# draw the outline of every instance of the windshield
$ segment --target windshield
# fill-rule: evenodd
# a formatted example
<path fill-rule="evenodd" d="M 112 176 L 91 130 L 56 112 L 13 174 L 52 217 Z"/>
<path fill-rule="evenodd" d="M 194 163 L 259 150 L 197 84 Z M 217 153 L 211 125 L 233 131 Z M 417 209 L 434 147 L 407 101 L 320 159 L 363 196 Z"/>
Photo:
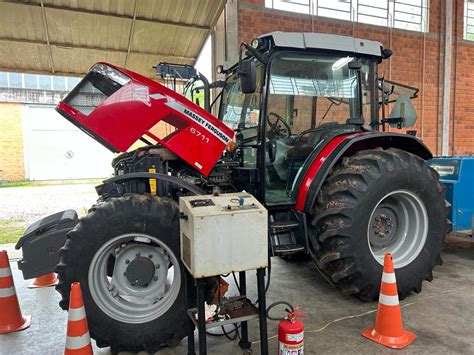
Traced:
<path fill-rule="evenodd" d="M 355 59 L 350 56 L 332 56 L 317 54 L 281 53 L 273 62 L 271 70 L 270 91 L 268 106 L 269 112 L 273 112 L 283 117 L 292 128 L 292 133 L 298 134 L 305 130 L 315 128 L 325 123 L 345 123 L 349 117 L 357 117 L 359 109 L 359 101 L 357 93 L 357 78 L 356 71 L 348 68 L 348 63 Z M 358 59 L 361 65 L 362 101 L 363 114 L 366 123 L 370 123 L 371 117 L 371 104 L 374 91 L 374 78 L 375 62 L 363 59 Z"/>

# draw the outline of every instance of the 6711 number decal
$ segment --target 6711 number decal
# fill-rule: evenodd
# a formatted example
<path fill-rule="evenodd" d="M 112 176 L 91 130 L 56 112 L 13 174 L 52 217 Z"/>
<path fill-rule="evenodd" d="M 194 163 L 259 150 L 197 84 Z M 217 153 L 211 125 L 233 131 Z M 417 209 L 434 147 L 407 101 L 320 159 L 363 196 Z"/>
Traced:
<path fill-rule="evenodd" d="M 191 127 L 190 130 L 191 133 L 202 140 L 202 141 L 206 143 L 206 144 L 209 143 L 209 138 L 205 135 L 193 127 Z"/>

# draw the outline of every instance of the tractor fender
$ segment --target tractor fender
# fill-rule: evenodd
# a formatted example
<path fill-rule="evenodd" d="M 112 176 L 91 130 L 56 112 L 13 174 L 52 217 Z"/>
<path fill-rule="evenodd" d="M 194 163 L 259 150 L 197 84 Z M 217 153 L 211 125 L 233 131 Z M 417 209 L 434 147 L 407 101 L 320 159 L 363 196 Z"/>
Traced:
<path fill-rule="evenodd" d="M 429 160 L 433 157 L 431 152 L 421 140 L 413 136 L 399 133 L 375 132 L 360 132 L 353 134 L 346 134 L 337 136 L 328 141 L 315 157 L 314 156 L 301 182 L 296 201 L 295 209 L 301 211 L 309 213 L 311 212 L 321 187 L 332 169 L 343 157 L 352 155 L 358 151 L 379 148 L 387 149 L 392 148 L 400 149 L 416 155 L 425 160 Z"/>
<path fill-rule="evenodd" d="M 201 195 L 206 193 L 203 190 L 196 186 L 187 182 L 184 180 L 176 177 L 161 173 L 139 172 L 135 173 L 129 173 L 122 175 L 116 176 L 103 181 L 103 184 L 96 186 L 96 190 L 99 196 L 109 193 L 114 190 L 120 190 L 120 183 L 136 179 L 154 179 L 164 181 L 184 189 L 195 195 Z M 111 194 L 114 195 L 121 195 L 120 191 Z"/>

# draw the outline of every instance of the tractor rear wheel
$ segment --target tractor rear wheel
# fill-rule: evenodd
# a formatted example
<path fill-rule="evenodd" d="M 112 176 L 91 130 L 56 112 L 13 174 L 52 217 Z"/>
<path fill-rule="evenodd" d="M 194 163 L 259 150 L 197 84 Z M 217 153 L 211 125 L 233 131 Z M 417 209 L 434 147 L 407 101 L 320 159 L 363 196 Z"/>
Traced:
<path fill-rule="evenodd" d="M 440 254 L 446 243 L 445 238 L 449 225 L 447 218 L 449 205 L 444 198 L 444 189 L 438 180 L 438 174 L 420 158 L 405 151 L 391 148 L 386 150 L 379 149 L 360 151 L 353 156 L 344 158 L 332 171 L 322 187 L 313 210 L 312 231 L 310 238 L 310 252 L 317 268 L 328 281 L 339 288 L 346 294 L 353 294 L 363 300 L 375 300 L 379 295 L 384 253 L 392 253 L 397 279 L 399 298 L 403 299 L 411 291 L 420 292 L 423 280 L 432 281 L 432 270 L 436 264 L 442 264 Z"/>
<path fill-rule="evenodd" d="M 177 203 L 173 200 L 145 195 L 130 194 L 120 198 L 111 198 L 92 207 L 89 212 L 68 235 L 64 246 L 60 251 L 61 260 L 57 267 L 60 282 L 56 287 L 62 297 L 59 305 L 64 309 L 68 309 L 70 284 L 77 281 L 81 284 L 91 337 L 95 339 L 99 347 L 111 346 L 113 352 L 127 351 L 138 352 L 143 350 L 153 353 L 166 346 L 176 345 L 187 333 L 187 322 L 184 267 L 180 260 L 179 239 L 179 216 Z"/>

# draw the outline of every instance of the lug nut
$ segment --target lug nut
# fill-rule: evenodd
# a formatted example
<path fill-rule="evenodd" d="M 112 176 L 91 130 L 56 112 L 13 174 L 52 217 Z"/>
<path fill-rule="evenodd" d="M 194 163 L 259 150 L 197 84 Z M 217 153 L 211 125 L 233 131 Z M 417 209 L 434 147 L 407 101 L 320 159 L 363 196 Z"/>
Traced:
<path fill-rule="evenodd" d="M 153 254 L 149 254 L 148 256 L 149 258 L 153 258 Z"/>
<path fill-rule="evenodd" d="M 129 258 L 128 260 L 127 258 L 125 261 L 126 264 L 129 264 L 130 262 Z"/>
<path fill-rule="evenodd" d="M 160 268 L 160 264 L 156 264 L 156 269 L 159 269 Z"/>
<path fill-rule="evenodd" d="M 136 257 L 138 257 L 142 254 L 139 252 L 138 252 L 136 253 Z"/>
<path fill-rule="evenodd" d="M 155 281 L 159 280 L 158 279 L 158 276 L 154 276 L 153 279 Z"/>

